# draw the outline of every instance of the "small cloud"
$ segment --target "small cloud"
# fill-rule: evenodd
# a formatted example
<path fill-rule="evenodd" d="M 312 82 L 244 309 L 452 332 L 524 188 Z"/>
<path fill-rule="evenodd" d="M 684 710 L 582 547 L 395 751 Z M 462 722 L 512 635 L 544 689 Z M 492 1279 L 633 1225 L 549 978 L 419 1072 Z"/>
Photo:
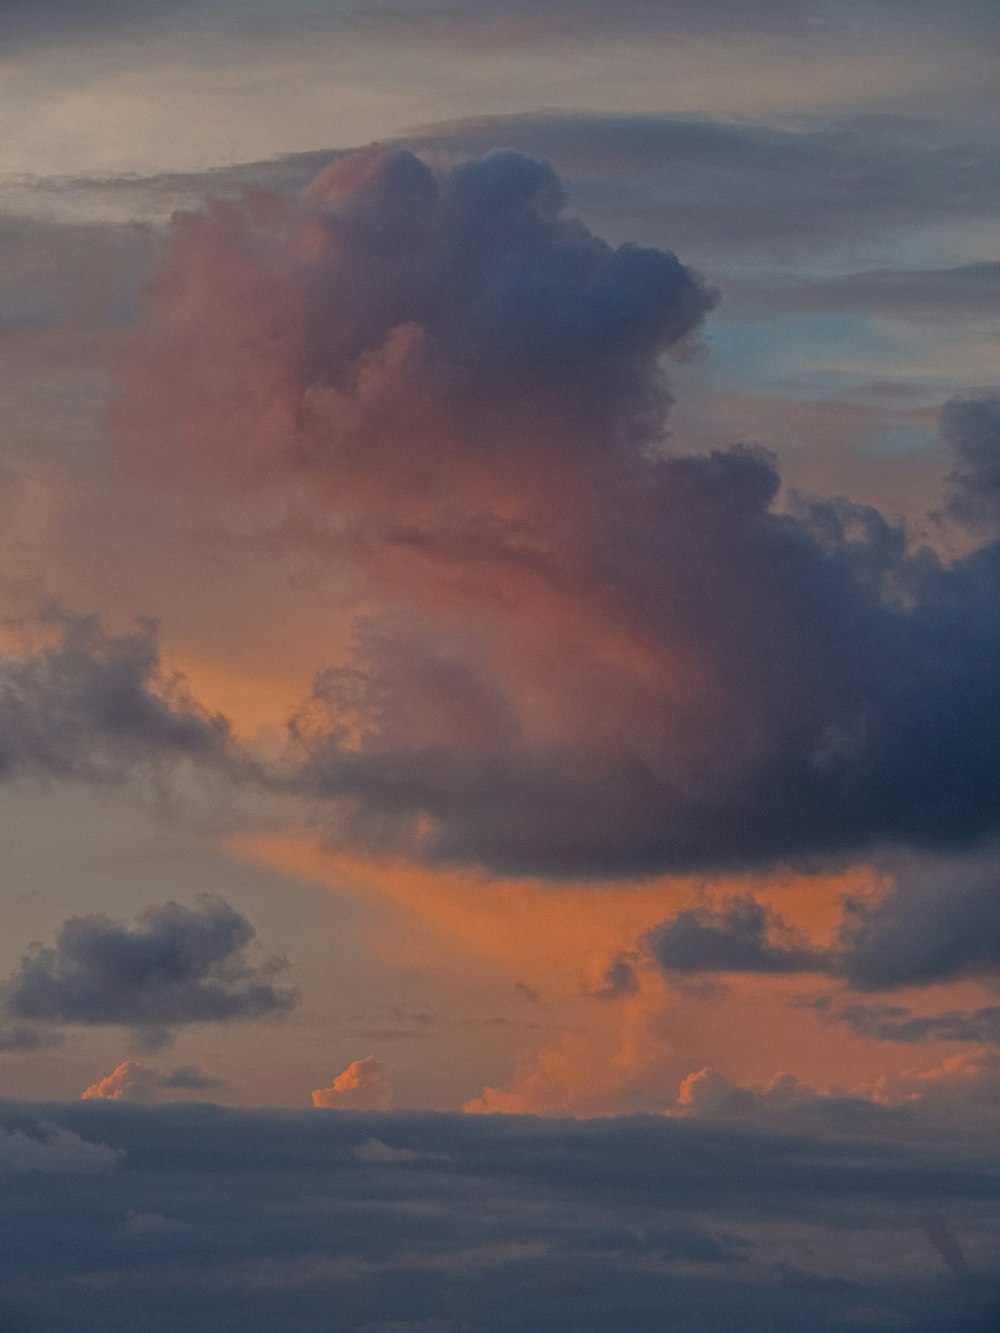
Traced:
<path fill-rule="evenodd" d="M 20 1052 L 25 1053 L 48 1049 L 61 1045 L 65 1039 L 61 1033 L 48 1031 L 24 1025 L 16 1025 L 11 1027 L 0 1029 L 0 1052 Z"/>
<path fill-rule="evenodd" d="M 314 1090 L 312 1094 L 313 1106 L 334 1109 L 382 1111 L 390 1109 L 393 1101 L 393 1091 L 385 1076 L 384 1065 L 371 1055 L 353 1062 L 334 1079 L 330 1087 Z"/>
<path fill-rule="evenodd" d="M 612 1000 L 634 995 L 639 991 L 639 983 L 635 968 L 629 957 L 623 954 L 613 960 L 606 966 L 598 984 L 587 989 L 587 994 L 596 999 L 603 1000 Z"/>
<path fill-rule="evenodd" d="M 357 1161 L 367 1164 L 390 1164 L 417 1161 L 426 1155 L 409 1149 L 392 1147 L 379 1139 L 372 1137 L 353 1149 L 352 1155 Z"/>
<path fill-rule="evenodd" d="M 175 1068 L 162 1077 L 162 1087 L 189 1090 L 204 1090 L 223 1086 L 223 1080 L 214 1077 L 206 1074 L 198 1067 L 193 1065 L 188 1065 Z"/>
<path fill-rule="evenodd" d="M 66 1173 L 85 1174 L 100 1174 L 114 1169 L 119 1163 L 123 1153 L 106 1145 L 91 1142 L 60 1126 L 44 1123 L 39 1125 L 40 1137 L 31 1136 L 19 1130 L 0 1130 L 0 1174 L 16 1174 L 38 1171 L 50 1174 Z"/>
<path fill-rule="evenodd" d="M 539 990 L 523 982 L 518 981 L 514 983 L 514 991 L 527 1001 L 532 1004 L 539 1007 L 544 1007 L 544 1002 Z"/>
<path fill-rule="evenodd" d="M 107 1076 L 89 1087 L 81 1095 L 81 1099 L 124 1101 L 148 1105 L 163 1100 L 161 1093 L 177 1090 L 198 1091 L 221 1086 L 221 1081 L 205 1074 L 197 1066 L 181 1066 L 166 1074 L 153 1067 L 126 1060 Z"/>
<path fill-rule="evenodd" d="M 282 958 L 254 959 L 252 950 L 257 934 L 249 921 L 219 897 L 203 896 L 194 910 L 173 901 L 146 909 L 131 926 L 97 914 L 65 920 L 52 947 L 36 943 L 24 954 L 4 989 L 3 1006 L 12 1017 L 47 1024 L 127 1025 L 134 1028 L 139 1049 L 148 1053 L 170 1044 L 174 1026 L 199 1023 L 255 1020 L 284 1016 L 298 1003 L 298 991 L 275 986 L 273 978 L 286 964 Z"/>

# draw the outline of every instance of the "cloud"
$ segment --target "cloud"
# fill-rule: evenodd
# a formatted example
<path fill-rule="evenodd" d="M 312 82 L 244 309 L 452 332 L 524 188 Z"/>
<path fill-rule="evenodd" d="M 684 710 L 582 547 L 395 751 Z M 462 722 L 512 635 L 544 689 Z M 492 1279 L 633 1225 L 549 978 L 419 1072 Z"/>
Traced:
<path fill-rule="evenodd" d="M 0 1128 L 0 1174 L 10 1175 L 34 1172 L 49 1174 L 71 1173 L 89 1175 L 105 1173 L 116 1169 L 122 1157 L 123 1153 L 102 1143 L 90 1142 L 72 1131 L 57 1125 L 39 1122 L 33 1135 L 18 1129 L 9 1130 Z"/>
<path fill-rule="evenodd" d="M 834 945 L 821 949 L 790 929 L 777 913 L 750 897 L 728 899 L 721 904 L 681 910 L 648 930 L 639 943 L 639 953 L 669 975 L 697 975 L 724 972 L 771 975 L 821 973 L 843 979 L 856 990 L 872 992 L 974 977 L 986 980 L 1000 974 L 1000 951 L 997 944 L 1000 906 L 995 867 L 970 861 L 940 869 L 933 863 L 921 870 L 910 867 L 883 895 L 865 898 L 849 894 L 841 900 L 841 916 Z M 968 1014 L 957 1012 L 919 1019 L 902 1008 L 847 1005 L 836 1016 L 866 1035 L 886 1034 L 884 1039 L 918 1040 L 925 1036 L 962 1040 L 961 1032 L 984 1034 L 994 1029 L 990 1007 Z M 812 1005 L 821 1015 L 833 1014 L 828 996 Z"/>
<path fill-rule="evenodd" d="M 735 1116 L 752 1115 L 759 1112 L 783 1112 L 792 1107 L 816 1100 L 822 1095 L 790 1074 L 778 1074 L 767 1084 L 761 1087 L 741 1087 L 715 1069 L 706 1067 L 687 1076 L 681 1083 L 673 1114 L 703 1116 Z"/>
<path fill-rule="evenodd" d="M 103 784 L 123 781 L 139 765 L 167 763 L 180 759 L 210 760 L 220 758 L 228 743 L 228 726 L 222 717 L 204 712 L 188 695 L 181 678 L 168 675 L 161 669 L 155 625 L 141 622 L 132 633 L 114 635 L 105 630 L 98 617 L 55 611 L 44 613 L 36 630 L 54 634 L 53 642 L 37 651 L 0 657 L 0 780 L 27 778 L 43 781 L 61 779 Z"/>
<path fill-rule="evenodd" d="M 597 999 L 604 1000 L 620 999 L 625 996 L 635 995 L 640 988 L 634 965 L 634 959 L 622 955 L 612 960 L 604 969 L 596 984 L 588 988 L 586 993 Z"/>
<path fill-rule="evenodd" d="M 995 534 L 1000 523 L 1000 393 L 960 396 L 946 404 L 941 416 L 942 432 L 951 445 L 955 456 L 955 466 L 950 478 L 954 488 L 949 503 L 950 514 L 973 527 Z"/>
<path fill-rule="evenodd" d="M 107 1076 L 85 1089 L 80 1098 L 86 1100 L 91 1099 L 153 1104 L 161 1100 L 163 1092 L 178 1091 L 203 1091 L 221 1086 L 220 1080 L 208 1076 L 195 1066 L 182 1066 L 166 1073 L 127 1059 Z"/>
<path fill-rule="evenodd" d="M 1000 174 L 1000 157 L 990 145 L 954 138 L 955 130 L 918 118 L 865 116 L 813 117 L 803 123 L 772 124 L 716 120 L 694 116 L 531 112 L 517 115 L 473 117 L 428 127 L 413 146 L 444 142 L 457 151 L 482 152 L 498 143 L 549 159 L 570 183 L 574 205 L 603 220 L 628 215 L 630 226 L 646 233 L 671 235 L 675 244 L 706 262 L 728 268 L 736 259 L 780 258 L 787 274 L 789 258 L 840 249 L 852 265 L 857 262 L 852 237 L 899 235 L 937 222 L 992 217 Z M 881 282 L 905 287 L 908 279 L 892 277 Z M 855 290 L 862 304 L 871 299 Z"/>
<path fill-rule="evenodd" d="M 848 899 L 841 931 L 844 975 L 856 989 L 875 991 L 910 985 L 922 985 L 968 976 L 994 977 L 1000 970 L 1000 900 L 995 869 L 973 865 L 969 868 L 961 867 L 943 879 L 933 868 L 902 877 L 890 893 L 876 901 Z"/>
<path fill-rule="evenodd" d="M 662 355 L 685 353 L 715 297 L 674 255 L 633 246 L 609 247 L 566 214 L 553 170 L 510 151 L 433 168 L 404 150 L 371 151 L 335 161 L 299 199 L 225 200 L 177 220 L 145 318 L 132 341 L 119 417 L 123 448 L 213 495 L 218 515 L 230 504 L 281 548 L 309 552 L 367 607 L 350 656 L 324 672 L 291 726 L 293 746 L 281 777 L 289 789 L 326 800 L 337 836 L 401 855 L 553 877 L 602 877 L 766 863 L 894 845 L 947 849 L 979 845 L 1000 827 L 993 791 L 1000 779 L 1000 698 L 991 665 L 1000 646 L 994 543 L 946 566 L 873 509 L 833 498 L 775 506 L 781 480 L 771 458 L 749 447 L 690 457 L 664 448 L 669 395 Z M 266 484 L 267 512 L 244 503 Z"/>
<path fill-rule="evenodd" d="M 353 1155 L 356 1160 L 364 1164 L 374 1164 L 381 1165 L 415 1161 L 420 1159 L 421 1154 L 409 1149 L 393 1147 L 376 1138 L 370 1138 L 353 1150 Z"/>
<path fill-rule="evenodd" d="M 950 1055 L 938 1065 L 930 1068 L 917 1068 L 882 1076 L 876 1083 L 873 1095 L 877 1101 L 890 1105 L 911 1106 L 931 1112 L 946 1112 L 951 1118 L 960 1117 L 968 1124 L 977 1116 L 983 1117 L 987 1125 L 995 1124 L 995 1117 L 1000 1111 L 1000 1052 L 989 1047 Z"/>
<path fill-rule="evenodd" d="M 993 317 L 1000 309 L 1000 263 L 971 263 L 943 269 L 878 269 L 818 279 L 797 278 L 784 275 L 726 282 L 726 304 L 730 315 L 735 311 L 745 318 L 772 318 L 778 314 L 808 314 L 817 312 L 886 314 L 900 318 L 935 319 L 977 319 Z"/>
<path fill-rule="evenodd" d="M 249 921 L 219 898 L 204 896 L 195 910 L 173 902 L 147 908 L 131 927 L 102 916 L 73 917 L 63 923 L 54 946 L 33 945 L 3 987 L 3 1005 L 10 1016 L 47 1023 L 131 1026 L 147 1050 L 170 1042 L 172 1028 L 179 1025 L 265 1019 L 284 1016 L 299 1002 L 296 990 L 275 986 L 273 977 L 288 964 L 276 956 L 256 963 L 250 956 L 256 933 Z"/>
<path fill-rule="evenodd" d="M 0 1242 L 15 1274 L 0 1295 L 4 1326 L 15 1333 L 41 1327 L 127 1333 L 140 1309 L 149 1323 L 201 1332 L 226 1327 L 326 1329 L 333 1333 L 421 1324 L 484 1333 L 499 1326 L 553 1333 L 570 1325 L 605 1333 L 648 1327 L 699 1325 L 709 1333 L 758 1327 L 779 1333 L 838 1326 L 846 1310 L 881 1307 L 919 1331 L 952 1328 L 984 1333 L 996 1322 L 996 1137 L 968 1138 L 960 1125 L 892 1143 L 870 1132 L 856 1135 L 708 1117 L 628 1117 L 585 1123 L 503 1117 L 389 1113 L 318 1117 L 310 1112 L 127 1106 L 83 1101 L 55 1108 L 5 1104 L 3 1122 L 24 1129 L 45 1118 L 82 1140 L 101 1139 L 126 1165 L 94 1182 L 67 1173 L 12 1180 L 9 1206 L 0 1217 Z M 916 1225 L 932 1211 L 941 1215 L 962 1246 L 971 1277 L 958 1288 L 949 1274 L 926 1271 L 933 1257 Z M 359 1164 L 354 1150 L 371 1136 L 419 1155 L 398 1167 Z M 883 1124 L 902 1112 L 875 1106 Z"/>
<path fill-rule="evenodd" d="M 939 1013 L 918 1015 L 906 1007 L 898 1005 L 871 1005 L 858 1002 L 848 1003 L 835 1010 L 830 1008 L 828 996 L 819 1008 L 825 1020 L 844 1024 L 857 1035 L 883 1041 L 914 1043 L 927 1040 L 986 1043 L 1000 1043 L 1000 1005 L 983 1006 L 971 1011 L 955 1009 Z"/>
<path fill-rule="evenodd" d="M 61 1034 L 23 1025 L 17 1025 L 0 1029 L 0 1052 L 35 1052 L 61 1045 L 64 1039 Z"/>
<path fill-rule="evenodd" d="M 385 1075 L 385 1066 L 373 1057 L 370 1056 L 354 1061 L 334 1079 L 330 1087 L 312 1091 L 312 1099 L 314 1106 L 323 1108 L 349 1110 L 386 1111 L 392 1106 L 393 1091 Z"/>
<path fill-rule="evenodd" d="M 805 940 L 795 936 L 774 912 L 749 897 L 728 899 L 720 908 L 705 907 L 685 910 L 662 922 L 647 933 L 644 943 L 655 962 L 667 973 L 737 972 L 779 974 L 828 970 L 830 963 L 829 956 L 811 947 Z"/>
<path fill-rule="evenodd" d="M 142 37 L 175 17 L 191 16 L 191 0 L 171 0 L 165 5 L 154 0 L 98 0 L 83 12 L 70 0 L 56 0 L 39 6 L 28 0 L 0 0 L 0 39 L 7 51 L 20 51 L 49 46 L 60 46 L 68 42 L 106 42 L 109 35 Z"/>

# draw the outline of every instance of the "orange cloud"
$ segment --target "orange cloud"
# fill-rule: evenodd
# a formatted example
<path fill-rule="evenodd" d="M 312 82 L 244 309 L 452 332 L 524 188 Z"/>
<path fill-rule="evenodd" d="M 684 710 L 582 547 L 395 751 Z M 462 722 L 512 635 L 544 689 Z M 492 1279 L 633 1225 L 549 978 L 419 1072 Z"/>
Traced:
<path fill-rule="evenodd" d="M 127 1059 L 113 1070 L 110 1074 L 84 1090 L 80 1099 L 92 1099 L 126 1101 L 148 1104 L 158 1101 L 162 1083 L 159 1071 Z"/>
<path fill-rule="evenodd" d="M 311 1095 L 314 1106 L 331 1109 L 381 1111 L 389 1110 L 393 1101 L 393 1091 L 385 1075 L 384 1065 L 373 1057 L 370 1056 L 354 1061 L 334 1079 L 330 1087 L 314 1090 Z"/>

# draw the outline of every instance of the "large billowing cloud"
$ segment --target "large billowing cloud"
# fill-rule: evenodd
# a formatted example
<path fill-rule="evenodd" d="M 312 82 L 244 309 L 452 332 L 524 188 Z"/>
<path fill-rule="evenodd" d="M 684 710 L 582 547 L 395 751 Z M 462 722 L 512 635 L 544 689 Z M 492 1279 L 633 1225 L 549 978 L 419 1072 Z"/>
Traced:
<path fill-rule="evenodd" d="M 327 798 L 339 827 L 361 842 L 424 857 L 555 876 L 597 876 L 756 863 L 902 844 L 942 849 L 977 844 L 1000 829 L 1000 693 L 994 667 L 1000 647 L 1000 546 L 991 540 L 951 565 L 908 542 L 878 511 L 836 499 L 775 506 L 781 481 L 770 458 L 749 447 L 696 458 L 667 449 L 664 353 L 685 351 L 714 297 L 673 255 L 627 245 L 613 250 L 563 214 L 558 182 L 549 168 L 508 151 L 435 169 L 406 151 L 370 151 L 334 162 L 299 201 L 259 195 L 179 217 L 140 332 L 118 421 L 122 448 L 203 497 L 222 526 L 312 555 L 361 606 L 354 657 L 331 666 L 292 725 L 301 760 L 288 785 Z M 949 428 L 964 440 L 969 411 Z"/>
<path fill-rule="evenodd" d="M 220 899 L 205 897 L 195 910 L 174 902 L 148 908 L 131 927 L 103 916 L 74 917 L 63 923 L 54 946 L 32 945 L 2 989 L 3 1006 L 9 1015 L 46 1024 L 124 1025 L 133 1029 L 140 1043 L 150 1049 L 169 1043 L 172 1029 L 181 1025 L 283 1017 L 299 1002 L 296 990 L 275 985 L 275 975 L 287 965 L 282 957 L 254 960 L 251 951 L 256 932 L 248 920 Z"/>

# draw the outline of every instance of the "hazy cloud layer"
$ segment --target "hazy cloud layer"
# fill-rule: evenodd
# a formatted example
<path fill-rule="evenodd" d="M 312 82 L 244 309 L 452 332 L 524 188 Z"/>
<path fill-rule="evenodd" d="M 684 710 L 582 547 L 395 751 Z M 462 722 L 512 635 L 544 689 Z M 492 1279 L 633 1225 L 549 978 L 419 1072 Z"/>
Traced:
<path fill-rule="evenodd" d="M 275 985 L 275 977 L 288 963 L 277 957 L 255 961 L 251 949 L 257 936 L 249 921 L 220 899 L 205 897 L 195 910 L 173 902 L 145 909 L 132 927 L 102 916 L 74 917 L 63 923 L 54 946 L 33 944 L 3 988 L 3 1005 L 9 1016 L 51 1024 L 111 1024 L 132 1027 L 141 1043 L 150 1049 L 169 1043 L 173 1027 L 191 1024 L 265 1019 L 284 1016 L 299 1002 L 296 990 Z"/>
<path fill-rule="evenodd" d="M 998 1162 L 994 1150 L 951 1135 L 894 1144 L 840 1132 L 772 1132 L 759 1123 L 659 1117 L 573 1123 L 502 1117 L 236 1112 L 213 1107 L 147 1108 L 89 1101 L 61 1108 L 5 1105 L 2 1119 L 10 1130 L 36 1134 L 40 1117 L 120 1158 L 99 1189 L 69 1174 L 9 1177 L 0 1223 L 7 1261 L 20 1278 L 5 1282 L 0 1308 L 10 1332 L 60 1326 L 111 1333 L 133 1329 L 138 1308 L 149 1330 L 242 1328 L 314 1330 L 411 1329 L 493 1333 L 585 1327 L 599 1333 L 656 1333 L 665 1326 L 799 1333 L 803 1327 L 907 1327 L 921 1333 L 988 1333 L 998 1296 L 995 1240 Z M 962 1251 L 969 1273 L 960 1280 L 929 1241 L 919 1219 L 937 1213 Z M 876 1107 L 887 1121 L 909 1112 Z M 879 1310 L 862 1324 L 851 1312 Z"/>
<path fill-rule="evenodd" d="M 568 182 L 576 206 L 603 218 L 627 215 L 632 228 L 647 231 L 652 224 L 687 253 L 725 265 L 750 256 L 801 257 L 824 250 L 856 251 L 858 239 L 905 235 L 909 228 L 995 216 L 1000 156 L 987 144 L 954 139 L 954 130 L 906 117 L 814 118 L 803 124 L 726 123 L 697 117 L 578 114 L 529 114 L 475 119 L 430 127 L 423 142 L 444 141 L 467 152 L 484 152 L 498 143 L 550 159 Z M 906 278 L 883 277 L 883 285 L 907 286 Z"/>
<path fill-rule="evenodd" d="M 822 1000 L 814 1002 L 818 1010 L 827 1020 L 843 1023 L 858 1035 L 881 1041 L 913 1043 L 929 1040 L 980 1043 L 1000 1043 L 1000 1005 L 986 1005 L 970 1011 L 955 1009 L 937 1013 L 918 1015 L 903 1005 L 848 1003 L 835 1010 L 824 996 Z"/>

